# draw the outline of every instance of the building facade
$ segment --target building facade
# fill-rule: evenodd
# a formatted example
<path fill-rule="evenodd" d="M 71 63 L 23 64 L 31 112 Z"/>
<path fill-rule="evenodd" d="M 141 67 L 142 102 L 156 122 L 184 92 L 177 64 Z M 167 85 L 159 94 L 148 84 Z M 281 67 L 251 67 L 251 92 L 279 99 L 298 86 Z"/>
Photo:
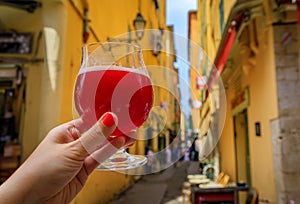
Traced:
<path fill-rule="evenodd" d="M 9 96 L 13 93 L 13 102 L 5 108 L 7 119 L 13 111 L 15 130 L 12 137 L 8 137 L 7 142 L 20 145 L 23 153 L 18 153 L 14 168 L 28 157 L 33 150 L 46 135 L 49 130 L 59 124 L 73 119 L 72 106 L 73 87 L 80 67 L 82 52 L 81 48 L 84 44 L 97 41 L 103 42 L 119 36 L 119 40 L 126 42 L 134 42 L 139 44 L 148 43 L 151 48 L 151 35 L 147 35 L 146 30 L 166 30 L 167 36 L 160 32 L 162 45 L 174 50 L 171 28 L 166 26 L 166 0 L 148 1 L 114 1 L 108 0 L 100 1 L 78 0 L 42 0 L 40 1 L 31 1 L 26 5 L 17 4 L 8 5 L 0 3 L 0 29 L 2 33 L 8 33 L 12 35 L 20 33 L 29 33 L 28 47 L 29 51 L 2 49 L 0 57 L 0 82 L 5 81 L 7 77 L 14 84 L 10 86 L 1 82 L 1 103 L 3 98 L 10 100 Z M 106 172 L 94 171 L 81 193 L 75 198 L 74 203 L 107 203 L 116 193 L 130 185 L 134 178 L 131 176 L 114 172 Z M 165 112 L 168 117 L 168 128 L 173 129 L 173 124 L 178 124 L 179 120 L 174 112 L 176 108 L 175 101 L 165 94 L 157 94 L 163 91 L 159 88 L 155 88 L 155 106 L 161 107 L 161 102 L 171 102 Z M 175 57 L 160 54 L 158 49 L 156 53 L 144 51 L 143 55 L 146 65 L 170 67 L 176 72 L 173 64 Z M 136 37 L 133 22 L 139 12 L 146 19 L 145 34 L 141 40 Z M 146 142 L 142 140 L 130 149 L 129 152 L 144 154 Z M 167 78 L 162 78 L 160 83 L 172 83 L 177 87 L 176 80 L 171 80 L 167 82 Z M 154 72 L 149 69 L 150 74 L 153 79 L 159 79 L 159 73 Z M 154 148 L 158 149 L 158 142 L 154 142 Z M 143 136 L 144 132 L 139 130 L 139 135 Z M 4 114 L 4 110 L 1 114 L 1 121 Z M 11 70 L 14 74 L 10 76 Z M 0 124 L 2 129 L 4 125 Z M 8 89 L 12 91 L 4 91 Z"/>
<path fill-rule="evenodd" d="M 300 201 L 298 184 L 300 177 L 299 165 L 294 156 L 299 154 L 299 149 L 294 147 L 299 146 L 299 130 L 297 126 L 299 106 L 299 95 L 294 93 L 299 87 L 299 25 L 297 17 L 299 13 L 298 1 L 233 1 L 227 2 L 221 1 L 200 0 L 198 4 L 198 28 L 200 36 L 197 42 L 202 46 L 214 63 L 214 66 L 204 67 L 203 70 L 210 70 L 204 74 L 208 80 L 202 109 L 199 112 L 202 122 L 213 115 L 202 113 L 209 109 L 208 96 L 211 92 L 210 88 L 215 87 L 214 80 L 221 77 L 226 95 L 226 115 L 223 129 L 219 129 L 221 136 L 218 145 L 220 170 L 229 174 L 232 181 L 245 181 L 252 187 L 258 190 L 261 202 L 278 203 L 296 203 Z M 244 199 L 242 194 L 240 200 Z"/>

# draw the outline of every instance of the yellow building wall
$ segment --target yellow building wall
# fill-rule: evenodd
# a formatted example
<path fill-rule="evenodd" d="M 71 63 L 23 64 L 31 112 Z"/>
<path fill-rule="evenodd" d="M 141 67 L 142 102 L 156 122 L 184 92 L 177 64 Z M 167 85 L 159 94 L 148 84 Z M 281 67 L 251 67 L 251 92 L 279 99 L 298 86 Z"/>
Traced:
<path fill-rule="evenodd" d="M 84 187 L 71 203 L 74 204 L 105 204 L 109 203 L 109 201 L 113 199 L 116 193 L 120 192 L 120 190 L 127 188 L 131 180 L 131 176 L 127 176 L 123 174 L 114 172 L 112 171 L 94 171 L 89 177 Z"/>
<path fill-rule="evenodd" d="M 96 37 L 102 41 L 115 37 L 134 30 L 133 26 L 133 22 L 138 12 L 138 1 L 101 0 L 103 1 L 88 1 L 90 25 L 96 36 L 90 33 L 90 37 L 88 42 L 92 42 L 96 41 Z M 64 85 L 62 107 L 66 107 L 61 114 L 61 121 L 71 120 L 72 116 L 72 109 L 71 109 L 73 86 L 79 69 L 81 58 L 82 34 L 83 22 L 79 15 L 76 13 L 72 5 L 69 1 L 65 3 L 67 11 L 66 37 L 65 44 L 66 49 L 65 54 L 64 66 L 65 68 L 63 81 Z M 89 178 L 81 193 L 74 199 L 72 203 L 106 203 L 113 198 L 115 193 L 127 187 L 132 180 L 133 177 L 114 172 L 95 171 Z M 163 9 L 165 8 L 165 1 L 160 0 L 160 22 L 158 20 L 153 1 L 141 1 L 141 12 L 147 22 L 146 29 L 157 29 L 159 25 L 164 29 L 165 23 L 165 13 Z M 158 59 L 149 52 L 144 52 L 143 56 L 146 64 L 159 65 Z M 144 153 L 144 143 L 142 140 L 129 149 L 131 153 Z M 167 96 L 164 90 L 158 89 L 155 93 L 161 98 L 156 98 L 156 105 Z M 150 73 L 153 78 L 164 81 L 158 73 Z M 74 4 L 82 12 L 82 5 L 80 1 Z M 142 41 L 151 40 L 144 37 Z M 135 34 L 130 37 L 136 39 Z M 140 130 L 139 134 L 144 134 Z"/>
<path fill-rule="evenodd" d="M 202 73 L 201 66 L 199 60 L 200 50 L 203 50 L 202 49 L 199 44 L 199 33 L 197 32 L 199 21 L 198 23 L 197 17 L 198 13 L 194 11 L 189 13 L 189 45 L 190 75 L 190 86 L 191 94 L 190 98 L 192 103 L 195 99 L 201 101 L 200 96 L 200 91 L 197 87 L 197 77 L 200 77 Z M 199 128 L 200 116 L 200 110 L 192 107 L 191 109 L 192 123 L 192 129 L 195 130 Z"/>
<path fill-rule="evenodd" d="M 220 6 L 221 0 L 198 0 L 197 25 L 198 38 L 196 41 L 200 45 L 204 52 L 204 58 L 202 62 L 199 70 L 199 74 L 209 77 L 212 68 L 214 68 L 214 62 L 218 49 L 220 42 L 222 37 L 221 22 Z M 227 1 L 223 0 L 224 21 L 223 23 L 225 28 L 226 23 L 232 7 L 237 0 L 229 0 Z M 199 93 L 199 99 L 205 99 L 205 91 Z M 200 111 L 200 115 L 204 114 L 206 108 L 202 108 Z M 204 118 L 200 116 L 200 126 L 204 122 Z M 195 111 L 192 110 L 192 115 L 196 115 L 193 117 L 197 117 Z M 201 104 L 204 106 L 210 105 L 208 104 Z M 191 85 L 196 82 L 191 81 Z M 209 110 L 213 110 L 210 107 Z"/>
<path fill-rule="evenodd" d="M 237 1 L 238 0 L 223 0 L 224 2 L 224 22 L 227 22 L 229 16 L 232 8 Z"/>
<path fill-rule="evenodd" d="M 235 147 L 234 142 L 233 121 L 230 113 L 231 109 L 230 105 L 231 101 L 234 97 L 234 95 L 233 91 L 227 91 L 226 94 L 226 98 L 227 104 L 226 109 L 226 116 L 223 130 L 218 145 L 220 153 L 220 171 L 227 173 L 232 181 L 236 181 L 236 170 L 235 153 L 234 151 Z"/>
<path fill-rule="evenodd" d="M 247 109 L 248 117 L 248 128 L 250 155 L 250 166 L 252 186 L 258 189 L 261 198 L 267 199 L 271 201 L 276 201 L 275 181 L 274 174 L 274 168 L 272 152 L 272 140 L 270 122 L 278 116 L 275 73 L 273 38 L 272 27 L 268 27 L 261 37 L 261 42 L 256 59 L 256 65 L 248 70 L 248 72 L 242 70 L 241 81 L 241 90 L 249 86 L 250 104 Z M 227 112 L 225 124 L 219 144 L 221 155 L 221 170 L 229 174 L 233 180 L 236 180 L 234 141 L 232 110 L 230 106 L 232 100 L 237 96 L 233 86 L 229 86 L 226 96 L 227 96 Z M 260 121 L 261 127 L 261 136 L 257 137 L 255 134 L 255 123 Z M 242 65 L 237 63 L 233 69 L 242 69 Z M 237 51 L 236 58 L 240 57 Z M 263 55 L 265 57 L 258 57 Z"/>
<path fill-rule="evenodd" d="M 199 78 L 199 72 L 198 72 L 194 69 L 191 68 L 190 71 L 190 78 L 191 96 L 191 102 L 195 101 L 193 100 L 197 100 L 201 101 L 200 96 L 200 91 L 196 89 L 196 81 L 198 76 Z M 199 127 L 200 117 L 200 112 L 199 108 L 193 108 L 192 106 L 191 110 L 192 122 L 192 129 L 194 130 L 201 127 Z"/>
<path fill-rule="evenodd" d="M 264 32 L 260 32 L 258 37 L 260 44 L 259 51 L 256 58 L 256 65 L 249 70 L 245 69 L 241 79 L 243 88 L 249 87 L 250 95 L 250 104 L 247 110 L 248 114 L 249 141 L 250 149 L 251 171 L 252 185 L 258 189 L 260 193 L 260 197 L 276 202 L 272 148 L 270 121 L 278 117 L 276 95 L 273 41 L 272 28 L 268 27 Z M 198 0 L 198 29 L 200 42 L 207 54 L 213 61 L 219 44 L 217 32 L 218 17 L 217 19 L 214 14 L 217 10 L 211 8 L 217 8 L 216 3 L 209 0 Z M 226 92 L 227 102 L 227 111 L 225 125 L 219 142 L 220 154 L 220 166 L 221 170 L 229 174 L 232 180 L 236 180 L 234 144 L 233 119 L 232 120 L 230 103 L 236 97 L 236 93 L 233 87 L 229 87 Z M 224 19 L 226 24 L 232 7 L 236 1 L 232 0 L 224 2 Z M 262 137 L 255 137 L 255 122 L 260 122 L 262 127 L 261 131 Z M 242 69 L 241 64 L 241 60 L 231 69 Z"/>
<path fill-rule="evenodd" d="M 249 76 L 250 98 L 250 105 L 248 111 L 249 138 L 250 148 L 251 169 L 252 185 L 259 189 L 261 198 L 266 198 L 272 201 L 276 201 L 276 197 L 274 171 L 275 171 L 273 163 L 272 148 L 272 140 L 270 122 L 274 119 L 278 117 L 278 108 L 276 80 L 274 52 L 273 30 L 270 25 L 262 35 L 261 45 L 257 57 L 257 64 Z M 255 129 L 254 125 L 256 121 L 261 123 L 261 137 L 255 137 Z M 262 58 L 258 56 L 265 56 Z"/>
<path fill-rule="evenodd" d="M 129 0 L 125 1 L 113 0 L 103 0 L 101 1 L 87 1 L 89 6 L 89 12 L 90 26 L 100 41 L 105 41 L 109 39 L 131 31 L 134 31 L 133 22 L 138 12 L 138 1 L 133 1 Z M 71 5 L 70 0 L 65 3 L 67 11 L 67 21 L 66 28 L 67 26 L 66 42 L 64 66 L 67 67 L 64 76 L 64 85 L 62 106 L 66 107 L 70 105 L 72 101 L 72 95 L 71 97 L 74 82 L 78 72 L 81 59 L 82 34 L 83 22 L 82 20 Z M 147 22 L 145 29 L 158 29 L 159 25 L 163 28 L 165 28 L 166 17 L 165 12 L 166 5 L 165 0 L 159 0 L 160 10 L 159 11 L 160 20 L 158 20 L 153 1 L 141 1 L 141 12 Z M 159 63 L 156 58 L 150 53 L 143 53 L 144 59 L 146 64 L 158 65 Z M 72 114 L 70 109 L 64 109 L 61 115 L 62 121 L 69 119 Z M 74 1 L 75 6 L 82 12 L 82 6 L 81 1 Z M 96 40 L 90 31 L 90 37 L 88 43 Z M 159 75 L 155 73 L 151 73 L 153 78 L 159 78 Z M 142 38 L 142 41 L 151 40 Z M 136 39 L 135 35 L 130 38 Z"/>
<path fill-rule="evenodd" d="M 49 130 L 59 124 L 73 119 L 72 108 L 73 87 L 80 66 L 81 58 L 81 48 L 83 44 L 82 36 L 83 28 L 83 2 L 87 2 L 89 9 L 89 24 L 91 28 L 90 33 L 89 42 L 94 42 L 97 38 L 101 41 L 105 41 L 109 38 L 134 30 L 133 26 L 133 22 L 138 12 L 138 5 L 140 2 L 141 12 L 147 22 L 146 29 L 166 28 L 166 0 L 159 0 L 160 8 L 159 12 L 155 11 L 154 1 L 136 1 L 128 0 L 124 1 L 116 0 L 87 1 L 79 0 L 42 0 L 42 7 L 37 9 L 34 13 L 30 14 L 24 11 L 8 7 L 0 6 L 0 17 L 5 28 L 16 30 L 20 32 L 34 32 L 34 40 L 33 51 L 37 50 L 37 55 L 33 55 L 24 56 L 30 59 L 40 59 L 43 61 L 36 63 L 29 63 L 24 65 L 24 70 L 27 78 L 26 85 L 26 99 L 23 128 L 21 137 L 23 148 L 23 152 L 22 156 L 25 160 L 33 150 L 46 135 Z M 118 191 L 126 187 L 132 181 L 132 177 L 126 175 L 113 172 L 105 172 L 95 171 L 90 177 L 86 185 L 80 194 L 74 199 L 73 203 L 107 203 L 113 196 Z M 57 33 L 59 37 L 59 51 L 57 61 L 52 61 L 56 66 L 51 70 L 46 64 L 47 56 L 51 56 L 52 53 L 45 53 L 43 27 L 48 27 L 54 29 Z M 162 56 L 160 61 L 150 53 L 143 56 L 147 64 L 160 65 L 160 62 L 166 62 L 166 57 Z M 130 151 L 135 152 L 144 152 L 144 147 L 143 142 L 135 145 Z M 55 80 L 52 80 L 51 71 L 54 71 L 55 76 Z M 159 90 L 162 96 L 166 98 L 164 90 Z M 157 73 L 151 73 L 153 78 L 157 78 Z M 40 32 L 42 37 L 39 42 L 37 39 Z M 94 31 L 95 35 L 91 32 Z"/>
<path fill-rule="evenodd" d="M 83 24 L 82 20 L 71 5 L 70 3 L 66 2 L 64 6 L 66 10 L 66 18 L 65 31 L 66 29 L 65 39 L 63 43 L 64 50 L 63 71 L 63 96 L 61 106 L 63 107 L 61 111 L 61 122 L 68 121 L 73 119 L 72 101 L 73 97 L 73 91 L 74 85 L 80 66 L 82 55 L 82 45 L 83 47 L 82 32 Z"/>
<path fill-rule="evenodd" d="M 45 33 L 44 28 L 49 28 L 54 30 L 60 37 L 64 35 L 64 16 L 65 14 L 63 5 L 58 0 L 57 2 L 43 1 L 43 7 L 39 8 L 33 13 L 28 13 L 22 10 L 5 6 L 0 6 L 0 16 L 3 28 L 8 31 L 13 30 L 20 32 L 28 32 L 33 33 L 33 38 L 32 53 L 27 55 L 15 55 L 10 57 L 19 57 L 25 59 L 37 61 L 36 62 L 20 63 L 16 63 L 21 65 L 25 74 L 26 80 L 26 91 L 24 112 L 22 120 L 23 122 L 20 132 L 20 138 L 22 145 L 22 161 L 27 158 L 45 136 L 50 129 L 60 123 L 61 99 L 61 82 L 62 70 L 60 64 L 63 58 L 62 56 L 63 52 L 59 52 L 57 60 L 53 60 L 51 57 L 51 53 L 46 52 L 44 45 L 45 45 Z M 51 69 L 48 65 L 48 63 L 56 64 Z M 52 74 L 52 77 L 50 72 L 55 72 L 54 78 Z M 22 23 L 20 23 L 20 19 L 22 19 Z"/>
<path fill-rule="evenodd" d="M 174 43 L 174 39 L 173 26 L 168 26 L 167 28 L 168 32 L 166 32 L 166 54 L 165 59 L 166 57 L 165 67 L 168 69 L 164 69 L 164 74 L 167 86 L 169 90 L 168 91 L 166 98 L 166 100 L 168 104 L 168 114 L 167 125 L 171 128 L 173 129 L 173 127 L 175 120 L 175 100 L 179 100 L 179 96 L 177 84 L 178 74 L 178 70 L 174 68 L 175 56 L 175 52 L 176 54 Z M 167 145 L 170 141 L 168 137 L 166 143 Z"/>
<path fill-rule="evenodd" d="M 221 0 L 213 1 L 215 0 L 198 0 L 197 24 L 198 38 L 198 42 L 204 51 L 204 60 L 200 68 L 199 73 L 208 76 L 213 66 L 213 63 L 215 59 L 222 35 L 219 9 Z M 219 144 L 220 150 L 222 153 L 220 156 L 220 162 L 221 170 L 229 174 L 234 181 L 235 178 L 235 161 L 234 152 L 230 151 L 234 149 L 234 141 L 232 135 L 233 128 L 232 119 L 230 114 L 226 114 L 226 119 L 225 124 Z M 224 28 L 225 26 L 232 7 L 237 0 L 223 0 L 224 18 Z M 195 84 L 194 79 L 195 73 L 191 72 L 191 82 L 192 90 Z M 206 108 L 201 110 L 203 115 L 206 109 L 211 109 L 209 104 L 203 104 Z M 194 111 L 192 111 L 192 117 L 196 117 L 197 113 Z M 230 108 L 231 107 L 227 106 L 227 113 L 230 112 Z M 227 104 L 230 104 L 230 99 L 227 98 Z M 204 118 L 200 118 L 202 124 Z M 198 94 L 194 89 L 194 93 Z M 230 93 L 228 93 L 230 97 Z"/>
<path fill-rule="evenodd" d="M 219 9 L 221 0 L 198 0 L 198 12 L 197 13 L 198 25 L 199 41 L 197 41 L 202 47 L 206 53 L 209 60 L 213 63 L 222 35 Z M 224 28 L 230 13 L 231 9 L 234 4 L 237 0 L 223 0 L 224 18 Z M 210 66 L 209 69 L 213 66 Z"/>

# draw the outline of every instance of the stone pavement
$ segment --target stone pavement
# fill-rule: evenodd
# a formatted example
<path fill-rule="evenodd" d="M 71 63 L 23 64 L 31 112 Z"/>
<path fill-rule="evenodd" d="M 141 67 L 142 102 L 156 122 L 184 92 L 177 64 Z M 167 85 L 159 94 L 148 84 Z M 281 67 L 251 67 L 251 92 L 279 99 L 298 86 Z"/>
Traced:
<path fill-rule="evenodd" d="M 118 195 L 116 199 L 109 204 L 177 204 L 181 203 L 180 200 L 182 185 L 182 183 L 186 180 L 187 174 L 198 173 L 199 168 L 199 162 L 178 162 L 178 167 L 172 166 L 160 173 L 151 174 L 142 176 L 142 178 L 137 181 L 130 187 L 125 191 Z"/>

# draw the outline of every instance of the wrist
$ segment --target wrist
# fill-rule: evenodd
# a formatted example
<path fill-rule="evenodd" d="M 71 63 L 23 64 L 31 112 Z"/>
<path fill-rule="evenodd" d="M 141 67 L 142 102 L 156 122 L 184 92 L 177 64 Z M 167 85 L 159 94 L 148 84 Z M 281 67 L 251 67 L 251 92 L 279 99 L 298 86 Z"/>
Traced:
<path fill-rule="evenodd" d="M 23 168 L 20 168 L 8 179 L 0 186 L 0 198 L 1 196 L 0 204 L 4 203 L 7 204 L 29 203 L 31 204 L 38 203 L 39 198 L 38 197 L 33 187 L 36 180 L 35 178 L 27 174 L 26 175 L 26 171 L 20 170 Z"/>

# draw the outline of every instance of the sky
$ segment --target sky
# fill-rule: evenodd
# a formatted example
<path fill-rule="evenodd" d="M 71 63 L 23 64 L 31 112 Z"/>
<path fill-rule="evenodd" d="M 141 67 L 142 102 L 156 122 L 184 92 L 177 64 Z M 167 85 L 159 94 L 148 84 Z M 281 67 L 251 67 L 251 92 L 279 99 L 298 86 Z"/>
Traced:
<path fill-rule="evenodd" d="M 167 25 L 174 25 L 174 31 L 175 35 L 177 35 L 181 37 L 188 38 L 188 12 L 191 10 L 197 10 L 197 0 L 167 0 Z M 181 107 L 183 111 L 186 115 L 190 115 L 189 99 L 190 97 L 188 93 L 190 92 L 189 87 L 186 85 L 189 81 L 189 67 L 187 63 L 182 60 L 178 57 L 175 65 L 179 70 L 179 80 L 181 95 Z M 177 52 L 177 55 L 183 56 L 187 60 L 187 49 L 179 48 L 179 43 L 181 47 L 183 45 L 180 43 L 175 41 L 175 48 Z M 178 53 L 184 50 L 184 53 Z M 183 46 L 187 48 L 187 44 Z M 181 39 L 180 42 L 184 38 L 179 38 Z M 188 41 L 183 40 L 187 43 Z"/>

